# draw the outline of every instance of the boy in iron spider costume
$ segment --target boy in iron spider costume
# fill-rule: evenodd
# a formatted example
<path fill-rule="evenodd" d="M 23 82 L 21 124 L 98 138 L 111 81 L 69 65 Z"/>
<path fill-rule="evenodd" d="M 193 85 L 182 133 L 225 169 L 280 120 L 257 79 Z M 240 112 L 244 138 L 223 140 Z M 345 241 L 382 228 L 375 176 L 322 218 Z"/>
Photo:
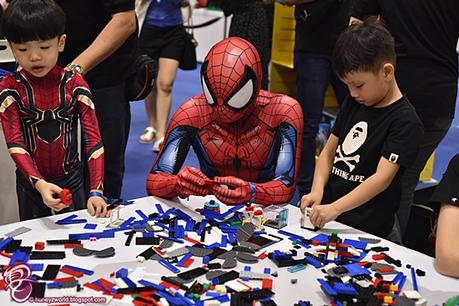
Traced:
<path fill-rule="evenodd" d="M 63 211 L 66 207 L 57 196 L 64 187 L 72 191 L 72 204 L 68 209 L 75 210 L 87 207 L 91 215 L 103 216 L 108 215 L 102 193 L 103 183 L 103 147 L 91 95 L 87 85 L 80 74 L 67 71 L 56 65 L 59 53 L 65 47 L 65 14 L 53 0 L 23 0 L 11 2 L 2 17 L 2 28 L 5 36 L 20 67 L 18 71 L 10 74 L 3 78 L 0 84 L 0 117 L 9 152 L 17 166 L 17 191 L 20 221 L 50 215 L 54 211 Z M 83 170 L 78 157 L 77 124 L 81 120 L 83 142 L 87 160 L 91 192 L 88 197 L 85 193 Z"/>
<path fill-rule="evenodd" d="M 287 96 L 260 90 L 262 73 L 260 57 L 253 45 L 241 38 L 231 37 L 216 44 L 208 53 L 201 68 L 201 81 L 204 93 L 193 97 L 180 107 L 171 119 L 164 144 L 147 178 L 147 194 L 168 198 L 176 196 L 185 197 L 192 195 L 203 196 L 213 194 L 222 202 L 229 205 L 251 202 L 267 205 L 289 202 L 294 193 L 300 154 L 303 119 L 301 108 L 297 101 Z M 191 146 L 199 159 L 200 170 L 190 167 L 181 168 Z"/>

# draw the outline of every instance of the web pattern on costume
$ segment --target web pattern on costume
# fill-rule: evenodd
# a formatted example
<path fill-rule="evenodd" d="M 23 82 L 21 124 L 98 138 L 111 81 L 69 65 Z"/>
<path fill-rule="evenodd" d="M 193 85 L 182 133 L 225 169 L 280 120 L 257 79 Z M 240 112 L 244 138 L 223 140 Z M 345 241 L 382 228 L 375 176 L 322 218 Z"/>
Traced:
<path fill-rule="evenodd" d="M 20 170 L 29 180 L 33 184 L 39 179 L 49 179 L 65 176 L 75 167 L 79 164 L 78 157 L 77 123 L 80 117 L 82 129 L 82 140 L 88 160 L 88 165 L 91 189 L 101 189 L 103 185 L 103 148 L 90 92 L 82 77 L 59 69 L 53 69 L 48 75 L 40 79 L 32 79 L 23 71 L 9 75 L 2 80 L 2 90 L 0 94 L 0 115 L 9 152 Z"/>

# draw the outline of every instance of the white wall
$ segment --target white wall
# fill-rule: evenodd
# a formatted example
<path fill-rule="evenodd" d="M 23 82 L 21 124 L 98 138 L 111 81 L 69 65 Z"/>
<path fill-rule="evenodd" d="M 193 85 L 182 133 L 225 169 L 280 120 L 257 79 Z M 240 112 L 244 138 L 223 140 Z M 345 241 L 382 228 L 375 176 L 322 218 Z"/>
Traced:
<path fill-rule="evenodd" d="M 14 222 L 19 221 L 18 212 L 18 207 L 16 194 L 15 181 L 15 166 L 7 150 L 4 138 L 3 132 L 0 125 L 0 224 L 6 224 Z"/>

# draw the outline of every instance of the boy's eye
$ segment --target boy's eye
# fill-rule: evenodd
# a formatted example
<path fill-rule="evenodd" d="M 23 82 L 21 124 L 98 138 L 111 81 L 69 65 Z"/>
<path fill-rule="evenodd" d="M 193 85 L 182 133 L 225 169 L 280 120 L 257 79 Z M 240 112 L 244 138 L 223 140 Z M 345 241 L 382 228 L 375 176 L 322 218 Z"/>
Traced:
<path fill-rule="evenodd" d="M 357 88 L 361 88 L 365 85 L 363 84 L 359 84 L 361 85 L 356 85 Z"/>
<path fill-rule="evenodd" d="M 50 48 L 50 46 L 41 46 L 40 49 L 45 50 Z"/>
<path fill-rule="evenodd" d="M 17 50 L 21 52 L 24 52 L 28 50 L 25 48 L 18 48 Z"/>

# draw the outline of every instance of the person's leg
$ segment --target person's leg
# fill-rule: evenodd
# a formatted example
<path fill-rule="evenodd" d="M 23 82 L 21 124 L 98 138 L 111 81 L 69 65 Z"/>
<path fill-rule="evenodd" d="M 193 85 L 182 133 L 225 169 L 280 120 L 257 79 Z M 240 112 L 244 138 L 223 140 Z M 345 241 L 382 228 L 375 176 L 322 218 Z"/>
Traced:
<path fill-rule="evenodd" d="M 411 167 L 406 169 L 402 177 L 402 190 L 400 204 L 397 214 L 398 223 L 401 229 L 399 229 L 403 239 L 407 228 L 415 189 L 419 179 L 419 176 L 423 169 L 428 159 L 446 134 L 452 122 L 452 119 L 438 119 L 434 120 L 425 120 L 424 125 L 424 136 L 421 142 L 419 151 L 417 156 Z"/>
<path fill-rule="evenodd" d="M 156 137 L 156 141 L 160 141 L 165 135 L 169 114 L 171 106 L 172 96 L 172 90 L 173 86 L 176 76 L 179 63 L 177 60 L 169 58 L 159 58 L 159 66 L 158 75 L 156 81 L 157 96 L 156 103 L 156 122 L 155 126 L 157 130 Z"/>
<path fill-rule="evenodd" d="M 295 52 L 294 65 L 295 63 L 296 93 L 296 97 L 302 107 L 304 120 L 303 141 L 300 166 L 298 178 L 298 189 L 300 196 L 310 192 L 315 165 L 316 145 L 316 136 L 322 116 L 324 97 L 329 81 L 330 74 L 329 69 L 330 67 L 325 56 L 304 53 L 302 52 Z"/>
<path fill-rule="evenodd" d="M 139 140 L 142 143 L 150 143 L 154 141 L 156 133 L 155 123 L 156 105 L 156 90 L 155 85 L 152 90 L 148 96 L 144 100 L 146 112 L 147 117 L 148 125 L 143 134 L 140 135 Z"/>
<path fill-rule="evenodd" d="M 16 189 L 18 201 L 19 211 L 19 215 L 20 221 L 23 221 L 43 217 L 52 215 L 51 209 L 43 203 L 42 198 L 39 192 L 34 188 L 32 186 L 26 177 L 18 170 L 16 170 Z"/>
<path fill-rule="evenodd" d="M 130 110 L 129 102 L 127 100 L 125 90 L 125 84 L 123 83 L 116 86 L 92 90 L 93 99 L 95 104 L 95 108 L 104 147 L 104 194 L 110 198 L 119 198 L 121 194 L 122 181 L 124 173 L 124 158 L 127 142 L 127 138 L 129 134 Z"/>

